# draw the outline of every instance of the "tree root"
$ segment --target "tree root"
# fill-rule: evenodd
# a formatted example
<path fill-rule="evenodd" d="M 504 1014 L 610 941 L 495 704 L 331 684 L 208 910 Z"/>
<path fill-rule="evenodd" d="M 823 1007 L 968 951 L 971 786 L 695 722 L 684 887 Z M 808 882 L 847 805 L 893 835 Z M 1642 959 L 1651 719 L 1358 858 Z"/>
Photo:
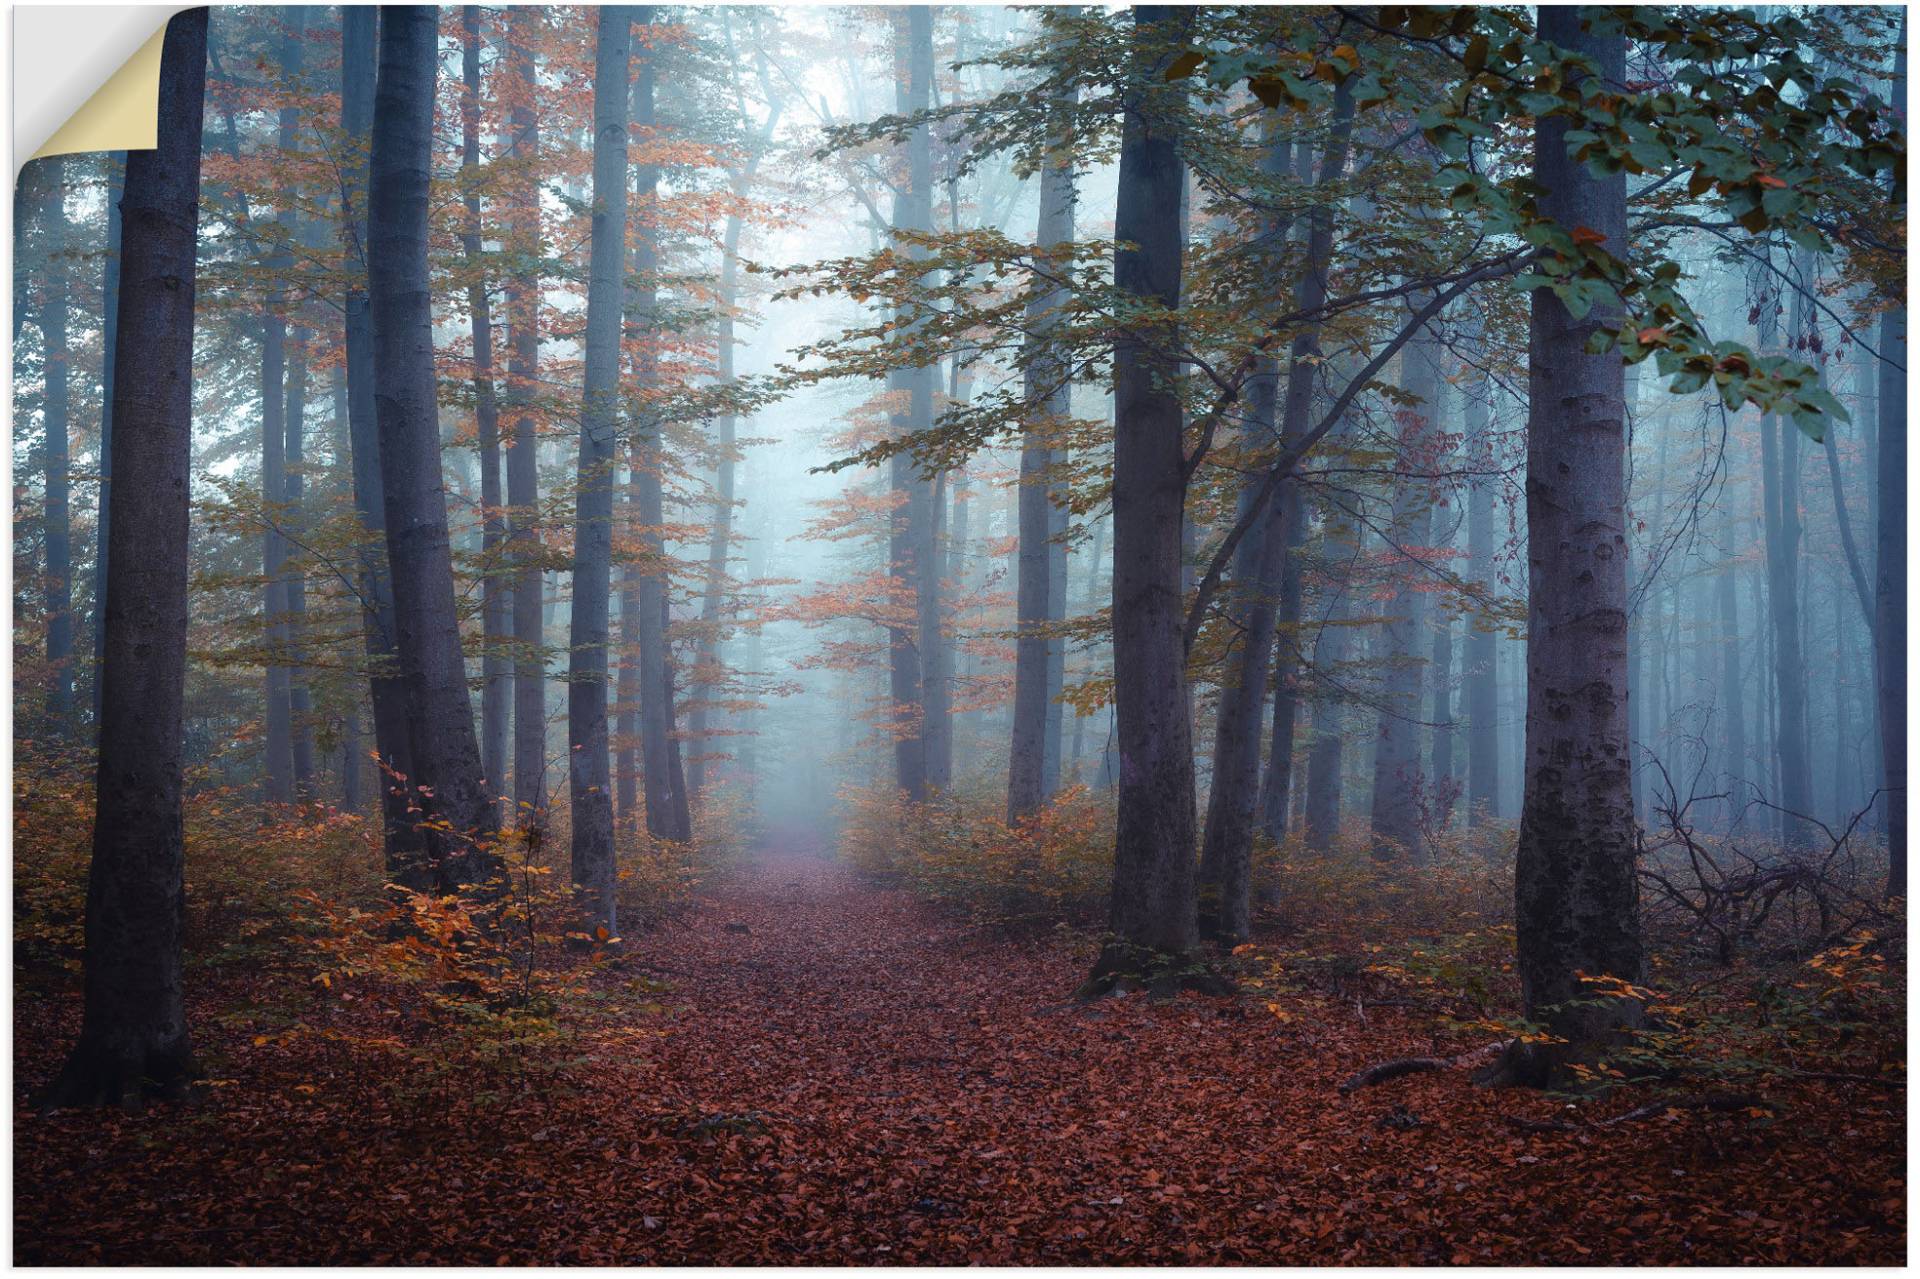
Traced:
<path fill-rule="evenodd" d="M 1412 1057 L 1389 1060 L 1361 1070 L 1338 1085 L 1338 1092 L 1344 1095 L 1411 1074 L 1451 1069 L 1473 1064 L 1504 1049 L 1504 1042 L 1497 1042 L 1450 1057 Z"/>

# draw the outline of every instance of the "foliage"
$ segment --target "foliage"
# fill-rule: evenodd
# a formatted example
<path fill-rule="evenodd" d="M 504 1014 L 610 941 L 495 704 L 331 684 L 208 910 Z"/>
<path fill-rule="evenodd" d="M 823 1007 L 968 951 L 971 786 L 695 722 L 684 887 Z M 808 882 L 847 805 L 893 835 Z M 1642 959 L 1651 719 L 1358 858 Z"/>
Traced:
<path fill-rule="evenodd" d="M 920 896 L 955 907 L 980 924 L 1018 926 L 1094 923 L 1105 900 L 1111 877 L 1112 817 L 1109 805 L 1082 786 L 1066 787 L 1039 811 L 1015 827 L 1006 824 L 1004 794 L 977 790 L 910 805 L 889 786 L 844 789 L 839 797 L 845 814 L 841 846 L 843 858 L 855 869 L 882 882 L 901 884 Z"/>

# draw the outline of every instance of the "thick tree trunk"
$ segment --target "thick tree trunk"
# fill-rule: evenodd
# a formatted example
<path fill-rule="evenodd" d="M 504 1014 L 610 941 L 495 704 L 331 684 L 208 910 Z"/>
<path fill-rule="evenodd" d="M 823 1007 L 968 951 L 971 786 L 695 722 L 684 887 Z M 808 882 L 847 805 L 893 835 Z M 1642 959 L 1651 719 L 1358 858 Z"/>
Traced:
<path fill-rule="evenodd" d="M 121 205 L 124 195 L 127 152 L 112 152 L 107 157 L 107 239 L 102 288 L 103 312 L 102 400 L 99 455 L 100 485 L 97 510 L 94 584 L 92 709 L 96 725 L 101 715 L 102 682 L 100 672 L 105 650 L 105 612 L 106 584 L 110 561 L 112 406 L 115 394 L 115 370 L 123 227 Z"/>
<path fill-rule="evenodd" d="M 1525 1083 L 1561 1082 L 1566 1065 L 1602 1054 L 1620 1029 L 1639 1024 L 1642 1008 L 1635 1000 L 1594 1000 L 1582 976 L 1641 980 L 1642 964 L 1625 697 L 1628 654 L 1626 558 L 1624 369 L 1618 353 L 1586 354 L 1590 334 L 1617 319 L 1617 310 L 1599 306 L 1577 322 L 1549 290 L 1531 293 L 1527 478 L 1529 545 L 1528 703 L 1525 781 L 1516 868 L 1517 956 L 1526 1017 L 1545 1023 L 1562 1042 L 1513 1045 L 1495 1076 Z M 1621 249 L 1626 241 L 1625 176 L 1596 178 L 1568 154 L 1566 119 L 1548 116 L 1536 122 L 1534 178 L 1542 190 L 1539 210 L 1565 230 L 1584 225 L 1606 237 L 1602 245 Z M 1609 84 L 1625 76 L 1625 36 L 1587 33 L 1578 7 L 1541 9 L 1541 37 L 1591 59 Z"/>
<path fill-rule="evenodd" d="M 368 273 L 373 337 L 374 391 L 388 556 L 392 579 L 400 678 L 405 691 L 418 802 L 424 814 L 423 833 L 433 884 L 442 891 L 492 878 L 491 840 L 498 820 L 482 776 L 456 610 L 439 435 L 427 253 L 428 204 L 437 46 L 437 10 L 430 6 L 389 6 L 380 10 L 381 34 L 369 170 Z"/>
<path fill-rule="evenodd" d="M 1186 470 L 1181 399 L 1167 381 L 1168 353 L 1177 349 L 1177 323 L 1170 318 L 1128 327 L 1116 337 L 1114 352 L 1115 417 L 1113 475 L 1114 560 L 1112 614 L 1119 764 L 1115 865 L 1106 942 L 1085 993 L 1110 989 L 1122 978 L 1181 969 L 1198 945 L 1194 848 L 1195 790 L 1185 655 L 1181 552 Z M 1183 259 L 1178 207 L 1184 178 L 1172 105 L 1184 91 L 1163 70 L 1191 26 L 1192 11 L 1163 6 L 1135 8 L 1133 81 L 1125 94 L 1115 225 L 1115 284 L 1122 296 L 1169 312 L 1180 303 Z"/>
<path fill-rule="evenodd" d="M 1883 781 L 1887 794 L 1888 897 L 1905 897 L 1907 882 L 1907 758 L 1906 754 L 1907 572 L 1906 481 L 1907 463 L 1905 391 L 1907 340 L 1903 285 L 1894 282 L 1898 304 L 1882 313 L 1878 345 L 1878 450 L 1875 588 L 1875 670 L 1882 753 Z M 1895 51 L 1892 101 L 1905 100 L 1906 21 L 1903 16 L 1901 39 Z"/>
<path fill-rule="evenodd" d="M 527 827 L 541 826 L 547 801 L 546 750 L 546 671 L 543 573 L 540 565 L 537 420 L 532 407 L 539 374 L 538 312 L 541 287 L 537 265 L 517 267 L 508 281 L 506 303 L 511 334 L 507 396 L 513 434 L 507 450 L 507 500 L 511 508 L 508 559 L 512 567 L 511 626 L 513 641 L 513 798 L 516 824 Z M 513 150 L 528 166 L 517 188 L 511 214 L 514 249 L 526 264 L 537 263 L 541 256 L 539 189 L 535 162 L 539 149 L 534 62 L 530 44 L 538 11 L 524 5 L 509 8 L 507 62 L 515 95 L 509 114 Z"/>
<path fill-rule="evenodd" d="M 195 265 L 208 10 L 200 7 L 171 18 L 162 40 L 156 149 L 130 153 L 123 206 L 126 221 L 115 354 L 126 363 L 116 381 L 113 506 L 95 823 L 85 922 L 85 1006 L 80 1040 L 42 1100 L 48 1106 L 134 1103 L 145 1094 L 176 1094 L 193 1073 L 184 997 L 183 708 L 186 656 Z"/>
<path fill-rule="evenodd" d="M 620 399 L 620 342 L 627 218 L 628 92 L 633 8 L 609 4 L 598 11 L 594 85 L 591 244 L 586 323 L 584 395 L 580 421 L 570 637 L 568 720 L 572 879 L 590 922 L 617 936 L 615 857 L 608 724 L 608 634 L 615 455 Z"/>
<path fill-rule="evenodd" d="M 463 254 L 471 276 L 467 291 L 472 333 L 476 428 L 482 513 L 483 629 L 481 740 L 483 774 L 491 794 L 503 793 L 507 775 L 507 754 L 513 678 L 511 658 L 506 647 L 510 624 L 510 587 L 497 562 L 506 536 L 500 478 L 499 413 L 495 381 L 491 305 L 482 253 L 483 231 L 479 193 L 480 51 L 479 6 L 462 7 L 463 45 L 462 117 L 466 223 L 463 232 Z"/>
<path fill-rule="evenodd" d="M 351 273 L 344 303 L 349 438 L 355 507 L 366 536 L 359 563 L 360 596 L 381 804 L 386 868 L 391 879 L 423 884 L 424 843 L 407 794 L 413 783 L 413 758 L 405 690 L 399 677 L 392 586 L 385 555 L 385 502 L 381 484 L 380 437 L 375 401 L 373 335 L 363 254 L 366 243 L 367 155 L 373 111 L 377 49 L 375 8 L 351 4 L 342 10 L 342 131 L 351 146 L 344 182 L 347 206 L 343 214 L 343 246 Z"/>
<path fill-rule="evenodd" d="M 42 223 L 47 245 L 44 291 L 38 315 L 43 342 L 44 512 L 45 563 L 42 581 L 46 623 L 46 654 L 50 669 L 45 708 L 57 732 L 63 734 L 71 728 L 74 698 L 70 485 L 70 358 L 68 327 L 70 272 L 66 258 L 71 248 L 65 207 L 67 191 L 65 158 L 58 156 L 39 161 L 48 169 Z"/>
<path fill-rule="evenodd" d="M 1064 617 L 1064 565 L 1056 563 L 1056 488 L 1054 469 L 1062 454 L 1051 442 L 1071 409 L 1071 377 L 1051 338 L 1069 291 L 1063 283 L 1034 279 L 1025 310 L 1030 354 L 1024 389 L 1029 408 L 1020 457 L 1016 610 L 1017 630 L 1008 795 L 1008 822 L 1015 823 L 1046 804 L 1057 785 L 1059 767 L 1046 767 L 1051 698 L 1059 696 L 1054 677 L 1056 657 L 1064 654 L 1064 638 L 1052 630 L 1057 615 Z M 1041 254 L 1073 240 L 1076 196 L 1071 154 L 1058 134 L 1042 170 L 1036 244 Z M 1060 121 L 1069 103 L 1062 101 L 1054 107 L 1054 121 Z"/>
<path fill-rule="evenodd" d="M 1495 624 L 1469 615 L 1464 648 L 1465 699 L 1468 724 L 1467 820 L 1470 828 L 1500 818 L 1498 739 L 1498 685 Z M 1470 475 L 1467 503 L 1468 577 L 1490 600 L 1500 594 L 1493 567 L 1496 538 L 1494 519 L 1495 468 L 1491 439 L 1490 382 L 1470 375 L 1462 396 L 1467 462 Z"/>

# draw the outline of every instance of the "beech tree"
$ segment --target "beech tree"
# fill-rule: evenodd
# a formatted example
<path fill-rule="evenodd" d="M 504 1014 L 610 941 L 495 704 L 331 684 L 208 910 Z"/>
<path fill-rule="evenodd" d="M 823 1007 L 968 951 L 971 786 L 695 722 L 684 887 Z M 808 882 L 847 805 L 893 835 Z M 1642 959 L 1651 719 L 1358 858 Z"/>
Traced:
<path fill-rule="evenodd" d="M 172 17 L 162 39 L 155 150 L 129 152 L 121 213 L 123 229 L 115 354 L 124 363 L 115 376 L 114 484 L 94 831 L 85 923 L 85 1011 L 79 1041 L 42 1100 L 46 1106 L 136 1104 L 144 1096 L 176 1096 L 195 1073 L 184 999 L 183 713 L 188 619 L 189 480 L 193 402 L 195 285 L 208 11 L 200 7 Z"/>
<path fill-rule="evenodd" d="M 457 620 L 441 458 L 427 260 L 427 215 L 435 76 L 438 63 L 437 10 L 430 6 L 389 6 L 382 9 L 369 164 L 367 259 L 375 400 L 385 535 L 395 608 L 395 651 L 407 708 L 411 763 L 410 793 L 420 808 L 425 861 L 414 884 L 448 891 L 462 883 L 486 883 L 494 873 L 491 842 L 498 820 L 482 774 Z"/>

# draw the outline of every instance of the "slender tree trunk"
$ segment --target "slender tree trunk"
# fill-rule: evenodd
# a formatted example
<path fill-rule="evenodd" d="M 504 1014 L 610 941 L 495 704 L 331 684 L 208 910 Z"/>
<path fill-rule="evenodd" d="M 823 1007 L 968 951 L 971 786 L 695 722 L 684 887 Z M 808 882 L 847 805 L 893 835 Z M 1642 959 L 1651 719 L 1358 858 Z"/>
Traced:
<path fill-rule="evenodd" d="M 368 274 L 373 337 L 374 391 L 388 556 L 395 604 L 396 648 L 410 723 L 412 756 L 433 883 L 442 891 L 492 878 L 491 840 L 498 820 L 482 776 L 456 610 L 439 436 L 427 254 L 428 203 L 437 45 L 437 10 L 430 6 L 383 7 L 369 171 Z"/>
<path fill-rule="evenodd" d="M 1379 861 L 1405 857 L 1416 863 L 1424 861 L 1427 852 L 1421 826 L 1421 803 L 1429 780 L 1422 775 L 1419 725 L 1428 663 L 1422 651 L 1427 612 L 1419 578 L 1421 568 L 1409 550 L 1427 545 L 1433 516 L 1424 479 L 1440 404 L 1439 344 L 1430 330 L 1407 344 L 1403 357 L 1403 386 L 1417 406 L 1395 411 L 1399 432 L 1394 502 L 1389 532 L 1396 579 L 1382 635 L 1388 665 L 1377 726 L 1372 811 L 1372 854 Z"/>
<path fill-rule="evenodd" d="M 1454 647 L 1452 618 L 1443 616 L 1436 619 L 1432 644 L 1433 735 L 1430 792 L 1433 809 L 1432 828 L 1437 832 L 1451 828 L 1457 793 L 1454 772 L 1454 696 L 1453 681 Z"/>
<path fill-rule="evenodd" d="M 85 1008 L 79 1041 L 41 1101 L 49 1106 L 133 1103 L 146 1094 L 176 1094 L 194 1073 L 184 1001 L 183 707 L 186 659 L 195 266 L 208 10 L 200 7 L 172 17 L 163 35 L 157 115 L 157 149 L 130 153 L 123 204 L 125 225 L 116 353 L 127 364 L 116 382 L 113 511 L 95 819 L 85 921 Z"/>
<path fill-rule="evenodd" d="M 306 576 L 295 563 L 287 566 L 283 586 L 286 611 L 289 728 L 295 799 L 304 804 L 316 800 L 311 691 L 305 664 Z M 305 419 L 309 385 L 307 353 L 313 336 L 305 326 L 292 330 L 286 374 L 284 521 L 291 529 L 294 539 L 304 541 Z"/>
<path fill-rule="evenodd" d="M 1186 464 L 1181 399 L 1166 379 L 1165 354 L 1179 345 L 1173 322 L 1124 329 L 1115 339 L 1113 640 L 1119 758 L 1116 842 L 1108 940 L 1085 990 L 1090 995 L 1150 969 L 1182 966 L 1197 947 L 1195 864 L 1195 783 L 1185 661 L 1185 598 L 1181 586 Z M 1115 228 L 1115 284 L 1120 294 L 1151 307 L 1174 309 L 1180 301 L 1183 259 L 1178 205 L 1184 176 L 1171 107 L 1184 92 L 1178 82 L 1167 82 L 1163 70 L 1189 32 L 1193 11 L 1164 6 L 1135 7 L 1135 74 L 1124 96 Z"/>
<path fill-rule="evenodd" d="M 381 450 L 374 381 L 373 333 L 365 270 L 367 166 L 375 86 L 376 8 L 351 4 L 342 10 L 342 131 L 350 146 L 344 184 L 343 246 L 351 274 L 344 303 L 348 421 L 355 508 L 365 533 L 358 564 L 363 627 L 382 814 L 383 844 L 388 875 L 397 882 L 424 884 L 424 843 L 407 792 L 413 781 L 413 758 L 405 689 L 399 677 L 392 585 L 385 554 L 385 503 L 381 480 Z"/>
<path fill-rule="evenodd" d="M 1528 702 L 1525 782 L 1516 867 L 1517 957 L 1526 1017 L 1546 1024 L 1561 1043 L 1514 1043 L 1495 1074 L 1524 1083 L 1558 1082 L 1569 1065 L 1603 1053 L 1619 1029 L 1638 1024 L 1642 1010 L 1636 1000 L 1594 1000 L 1582 976 L 1641 980 L 1643 967 L 1626 717 L 1627 625 L 1624 368 L 1618 353 L 1587 354 L 1587 339 L 1601 326 L 1617 322 L 1617 310 L 1600 305 L 1576 321 L 1550 290 L 1531 293 L 1527 491 L 1529 538 Z M 1541 213 L 1564 229 L 1585 225 L 1620 247 L 1626 243 L 1625 175 L 1596 178 L 1568 154 L 1566 118 L 1548 115 L 1535 122 L 1534 172 Z M 1592 34 L 1582 28 L 1583 8 L 1542 8 L 1541 38 L 1591 59 L 1607 83 L 1625 79 L 1626 37 Z"/>
<path fill-rule="evenodd" d="M 590 921 L 613 937 L 618 933 L 615 897 L 616 875 L 608 731 L 608 631 L 615 453 L 620 397 L 620 342 L 627 219 L 628 93 L 633 8 L 612 4 L 598 10 L 593 113 L 593 174 L 590 265 L 586 319 L 584 395 L 580 423 L 568 696 L 569 769 L 572 831 L 571 876 Z"/>
<path fill-rule="evenodd" d="M 1064 598 L 1064 581 L 1055 584 L 1056 571 L 1065 576 L 1054 555 L 1056 481 L 1054 468 L 1061 453 L 1051 442 L 1070 410 L 1071 376 L 1051 337 L 1069 293 L 1066 284 L 1035 279 L 1031 284 L 1026 311 L 1030 355 L 1023 388 L 1029 408 L 1020 459 L 1016 611 L 1017 634 L 1008 796 L 1008 822 L 1015 823 L 1047 803 L 1057 783 L 1058 768 L 1048 775 L 1046 747 L 1056 651 L 1064 652 L 1064 639 L 1054 631 L 1056 596 Z M 1073 239 L 1076 196 L 1071 156 L 1058 130 L 1069 102 L 1054 103 L 1055 138 L 1041 172 L 1040 210 L 1036 234 L 1037 252 L 1043 254 Z"/>
<path fill-rule="evenodd" d="M 539 372 L 538 316 L 540 281 L 537 265 L 542 253 L 537 168 L 539 144 L 534 63 L 529 45 L 539 10 L 518 5 L 508 9 L 508 47 L 505 55 L 515 97 L 508 111 L 513 151 L 527 167 L 517 186 L 510 216 L 514 248 L 524 264 L 511 271 L 506 300 L 511 340 L 508 362 L 507 404 L 513 432 L 507 451 L 507 500 L 511 508 L 508 556 L 512 569 L 511 626 L 513 641 L 513 797 L 516 823 L 530 827 L 543 825 L 548 789 L 546 773 L 546 671 L 542 550 L 537 531 L 539 522 L 537 419 L 533 403 Z"/>
<path fill-rule="evenodd" d="M 1320 853 L 1330 850 L 1338 833 L 1343 785 L 1345 729 L 1341 699 L 1324 694 L 1315 701 L 1312 714 L 1303 824 L 1306 848 Z M 1358 539 L 1352 516 L 1344 510 L 1331 505 L 1327 511 L 1324 540 L 1328 579 L 1324 588 L 1328 595 L 1315 645 L 1311 667 L 1324 678 L 1339 679 L 1351 645 L 1351 628 L 1344 624 L 1349 610 L 1347 583 L 1358 561 Z"/>
<path fill-rule="evenodd" d="M 1724 759 L 1722 771 L 1726 776 L 1725 824 L 1730 830 L 1744 809 L 1743 788 L 1747 765 L 1747 750 L 1744 684 L 1740 657 L 1742 645 L 1738 607 L 1738 576 L 1735 544 L 1738 526 L 1729 500 L 1725 507 L 1722 524 L 1724 543 L 1721 551 L 1726 562 L 1714 581 L 1721 651 L 1720 698 L 1724 729 Z"/>
<path fill-rule="evenodd" d="M 633 458 L 639 562 L 638 614 L 640 666 L 640 723 L 648 832 L 658 838 L 685 842 L 691 837 L 689 808 L 681 761 L 675 740 L 674 672 L 670 644 L 670 597 L 664 534 L 664 416 L 646 405 L 636 426 Z M 660 226 L 657 211 L 659 167 L 650 163 L 640 166 L 635 192 L 639 231 L 635 238 L 636 327 L 649 337 L 657 325 Z M 633 101 L 635 118 L 643 133 L 651 133 L 655 124 L 656 59 L 650 47 L 636 72 Z M 650 356 L 644 357 L 639 376 L 643 395 L 658 381 L 657 367 Z M 654 6 L 638 6 L 638 20 L 645 25 L 654 22 Z"/>
<path fill-rule="evenodd" d="M 1468 824 L 1473 828 L 1500 817 L 1498 729 L 1498 680 L 1494 623 L 1469 615 L 1464 650 L 1466 712 L 1468 721 Z M 1468 467 L 1470 472 L 1467 525 L 1469 578 L 1491 600 L 1499 593 L 1492 563 L 1495 549 L 1494 509 L 1495 470 L 1492 446 L 1491 384 L 1473 377 L 1465 387 L 1463 411 Z"/>
<path fill-rule="evenodd" d="M 506 649 L 511 605 L 509 585 L 497 562 L 506 536 L 500 478 L 499 413 L 495 382 L 491 304 L 482 250 L 483 230 L 479 193 L 480 53 L 479 6 L 462 7 L 463 47 L 462 117 L 466 223 L 463 229 L 463 254 L 471 276 L 467 291 L 472 333 L 476 428 L 482 513 L 483 669 L 481 728 L 482 767 L 490 793 L 500 793 L 505 785 L 513 677 L 511 658 Z"/>
<path fill-rule="evenodd" d="M 103 312 L 102 405 L 99 454 L 100 484 L 96 533 L 93 634 L 94 647 L 93 714 L 96 725 L 101 717 L 102 682 L 99 668 L 104 659 L 106 582 L 110 563 L 112 406 L 115 394 L 115 369 L 123 229 L 121 206 L 124 195 L 127 152 L 111 152 L 107 157 L 107 251 L 103 273 Z"/>
<path fill-rule="evenodd" d="M 74 697 L 70 485 L 70 358 L 68 324 L 70 276 L 66 255 L 70 250 L 66 205 L 66 157 L 54 156 L 39 162 L 47 166 L 46 199 L 42 220 L 47 246 L 44 292 L 38 316 L 43 341 L 44 513 L 45 560 L 43 582 L 46 623 L 46 654 L 50 668 L 46 702 L 47 714 L 61 735 L 72 727 Z"/>

